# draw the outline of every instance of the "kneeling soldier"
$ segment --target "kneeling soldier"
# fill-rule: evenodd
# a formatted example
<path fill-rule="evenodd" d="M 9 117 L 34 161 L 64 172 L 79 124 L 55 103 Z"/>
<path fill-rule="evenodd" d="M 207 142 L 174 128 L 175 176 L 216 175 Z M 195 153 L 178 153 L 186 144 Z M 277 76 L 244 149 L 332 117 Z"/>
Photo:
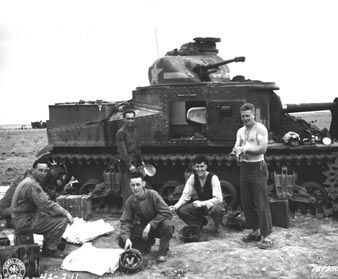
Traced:
<path fill-rule="evenodd" d="M 207 171 L 207 161 L 203 156 L 199 156 L 195 159 L 194 166 L 195 173 L 191 175 L 187 181 L 181 197 L 177 203 L 170 207 L 186 224 L 191 225 L 198 226 L 201 228 L 208 222 L 205 216 L 211 216 L 214 221 L 215 227 L 215 235 L 220 234 L 220 225 L 225 213 L 225 208 L 223 204 L 223 197 L 219 179 L 218 179 L 217 175 Z"/>
<path fill-rule="evenodd" d="M 120 234 L 118 238 L 118 244 L 121 248 L 128 249 L 133 247 L 145 253 L 150 252 L 151 247 L 155 242 L 155 238 L 160 238 L 159 252 L 159 256 L 158 260 L 162 262 L 166 261 L 169 244 L 173 231 L 173 227 L 171 222 L 172 214 L 169 208 L 160 195 L 156 191 L 144 188 L 146 184 L 144 180 L 141 172 L 136 172 L 131 174 L 130 183 L 132 194 L 127 200 L 124 207 L 123 213 L 120 220 Z"/>

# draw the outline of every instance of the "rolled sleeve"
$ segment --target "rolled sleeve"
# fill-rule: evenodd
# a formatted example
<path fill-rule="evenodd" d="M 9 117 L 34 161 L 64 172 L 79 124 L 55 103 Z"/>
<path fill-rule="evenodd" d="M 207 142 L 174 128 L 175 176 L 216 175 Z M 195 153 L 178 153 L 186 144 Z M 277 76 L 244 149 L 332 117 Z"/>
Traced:
<path fill-rule="evenodd" d="M 182 194 L 179 200 L 175 206 L 178 208 L 179 208 L 184 205 L 190 201 L 194 190 L 194 175 L 191 175 L 188 180 L 187 180 Z"/>

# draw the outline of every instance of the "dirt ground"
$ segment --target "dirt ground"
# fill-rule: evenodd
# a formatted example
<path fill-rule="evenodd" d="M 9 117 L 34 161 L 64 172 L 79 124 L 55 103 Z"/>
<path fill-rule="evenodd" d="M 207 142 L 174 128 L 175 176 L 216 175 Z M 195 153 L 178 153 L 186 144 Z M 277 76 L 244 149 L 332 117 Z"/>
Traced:
<path fill-rule="evenodd" d="M 169 256 L 166 263 L 156 263 L 158 240 L 148 258 L 148 266 L 138 273 L 133 275 L 126 275 L 118 271 L 113 274 L 105 274 L 102 278 L 234 278 L 338 278 L 338 222 L 332 219 L 319 216 L 304 215 L 297 213 L 291 217 L 291 226 L 287 229 L 275 227 L 271 237 L 274 242 L 274 247 L 269 250 L 261 250 L 253 244 L 242 243 L 241 239 L 248 231 L 236 232 L 223 227 L 220 236 L 216 237 L 212 235 L 211 231 L 213 224 L 211 219 L 207 227 L 203 229 L 201 241 L 187 244 L 182 242 L 179 237 L 179 231 L 185 225 L 175 216 L 173 220 L 176 230 L 170 246 Z M 0 185 L 8 185 L 20 177 L 35 159 L 35 154 L 47 144 L 46 130 L 0 130 Z M 40 258 L 41 278 L 98 278 L 98 276 L 82 272 L 71 272 L 65 271 L 60 268 L 62 260 Z M 109 213 L 96 213 L 93 219 L 101 218 L 113 225 L 116 229 L 112 234 L 100 237 L 93 241 L 95 247 L 118 248 L 115 239 L 118 233 L 119 225 L 119 216 Z M 66 251 L 69 252 L 79 247 L 74 245 L 68 245 Z"/>

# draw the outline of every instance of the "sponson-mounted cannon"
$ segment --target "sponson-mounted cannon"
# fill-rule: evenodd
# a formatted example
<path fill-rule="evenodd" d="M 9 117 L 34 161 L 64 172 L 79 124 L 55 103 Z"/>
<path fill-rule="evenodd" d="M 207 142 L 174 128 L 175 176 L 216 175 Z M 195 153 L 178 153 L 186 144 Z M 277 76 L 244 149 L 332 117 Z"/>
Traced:
<path fill-rule="evenodd" d="M 140 132 L 142 152 L 146 162 L 155 165 L 157 172 L 155 176 L 147 179 L 148 186 L 158 190 L 168 203 L 173 203 L 179 197 L 186 178 L 191 172 L 191 162 L 196 155 L 205 155 L 209 163 L 209 170 L 217 174 L 220 179 L 226 205 L 234 207 L 238 206 L 239 168 L 237 162 L 229 154 L 233 146 L 238 128 L 242 125 L 239 110 L 243 103 L 250 102 L 256 106 L 256 120 L 266 125 L 269 131 L 269 142 L 266 157 L 270 173 L 269 184 L 274 185 L 274 174 L 279 175 L 282 169 L 296 175 L 295 184 L 302 186 L 323 206 L 329 206 L 338 194 L 337 170 L 338 144 L 336 140 L 329 145 L 325 145 L 318 142 L 314 144 L 291 146 L 284 144 L 281 140 L 283 134 L 296 128 L 300 134 L 316 133 L 320 136 L 320 130 L 288 114 L 291 108 L 283 110 L 281 99 L 275 92 L 278 88 L 274 82 L 268 82 L 231 76 L 228 64 L 245 60 L 241 57 L 224 61 L 218 54 L 216 44 L 220 38 L 195 38 L 193 42 L 187 43 L 156 60 L 148 70 L 150 86 L 139 87 L 132 91 L 132 100 L 117 102 L 88 102 L 60 103 L 49 106 L 49 119 L 47 128 L 48 140 L 48 148 L 44 149 L 48 158 L 63 165 L 66 171 L 64 183 L 72 176 L 79 181 L 79 190 L 83 193 L 93 192 L 97 196 L 118 195 L 118 191 L 109 191 L 109 183 L 104 183 L 104 173 L 114 161 L 118 159 L 115 138 L 116 133 L 122 124 L 122 113 L 124 105 L 133 106 L 136 111 L 136 123 Z M 310 109 L 324 108 L 333 110 L 331 123 L 337 123 L 336 101 L 329 105 L 318 105 Z M 331 126 L 331 138 L 335 140 L 337 132 L 336 125 Z"/>

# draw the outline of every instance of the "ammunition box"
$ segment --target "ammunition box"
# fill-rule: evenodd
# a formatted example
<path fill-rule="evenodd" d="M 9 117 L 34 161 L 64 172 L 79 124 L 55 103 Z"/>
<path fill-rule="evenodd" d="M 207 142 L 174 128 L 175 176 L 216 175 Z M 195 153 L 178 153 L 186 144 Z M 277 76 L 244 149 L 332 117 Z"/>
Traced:
<path fill-rule="evenodd" d="M 270 206 L 271 215 L 272 221 L 272 225 L 275 226 L 280 227 L 287 228 L 290 226 L 289 209 L 288 203 L 288 199 L 285 199 L 281 200 L 270 200 L 269 204 Z"/>
<path fill-rule="evenodd" d="M 57 202 L 70 213 L 73 217 L 77 217 L 85 219 L 85 220 L 91 218 L 92 214 L 92 196 L 90 195 L 62 195 L 57 198 Z"/>

